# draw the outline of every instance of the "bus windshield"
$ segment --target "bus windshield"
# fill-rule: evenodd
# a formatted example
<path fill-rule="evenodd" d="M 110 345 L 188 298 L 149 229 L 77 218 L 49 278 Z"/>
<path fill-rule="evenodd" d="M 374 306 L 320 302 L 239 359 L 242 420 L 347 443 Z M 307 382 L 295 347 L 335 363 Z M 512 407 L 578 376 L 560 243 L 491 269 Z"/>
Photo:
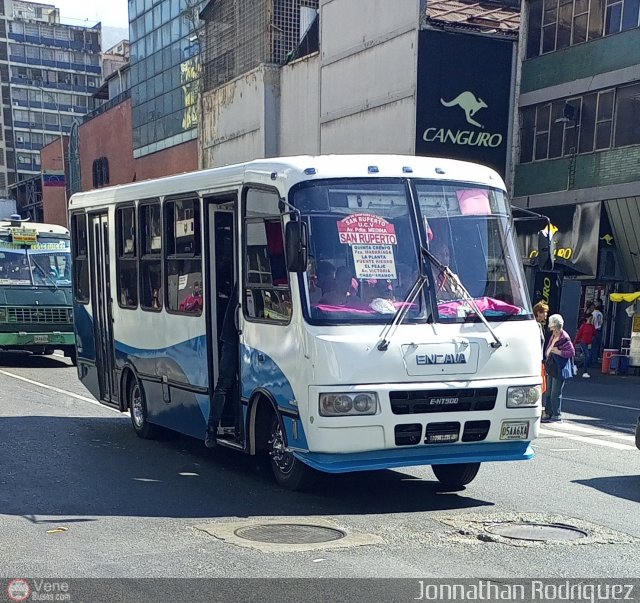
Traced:
<path fill-rule="evenodd" d="M 0 285 L 51 286 L 71 286 L 70 246 L 68 240 L 49 240 L 41 238 L 38 243 L 28 246 L 20 246 L 8 241 L 0 240 Z"/>
<path fill-rule="evenodd" d="M 430 314 L 440 322 L 459 322 L 479 320 L 477 313 L 492 321 L 531 316 L 512 232 L 508 200 L 502 190 L 456 182 L 435 182 L 426 180 L 372 179 L 327 180 L 301 184 L 293 193 L 291 200 L 309 226 L 309 266 L 302 280 L 305 315 L 314 323 L 388 322 L 399 309 L 408 304 L 407 295 L 422 273 L 427 275 L 432 290 L 416 297 L 407 309 L 406 321 L 423 320 Z M 416 228 L 417 222 L 430 257 L 436 259 L 421 269 L 420 250 Z M 431 300 L 436 300 L 437 313 L 430 312 Z M 417 207 L 413 210 L 412 199 L 417 199 Z"/>
<path fill-rule="evenodd" d="M 513 234 L 509 203 L 504 190 L 463 183 L 435 183 L 431 181 L 414 181 L 418 203 L 424 225 L 428 250 L 439 263 L 432 266 L 433 286 L 437 302 L 439 320 L 445 322 L 475 320 L 479 310 L 486 319 L 499 320 L 515 317 L 531 317 L 531 310 L 523 279 L 519 257 Z"/>

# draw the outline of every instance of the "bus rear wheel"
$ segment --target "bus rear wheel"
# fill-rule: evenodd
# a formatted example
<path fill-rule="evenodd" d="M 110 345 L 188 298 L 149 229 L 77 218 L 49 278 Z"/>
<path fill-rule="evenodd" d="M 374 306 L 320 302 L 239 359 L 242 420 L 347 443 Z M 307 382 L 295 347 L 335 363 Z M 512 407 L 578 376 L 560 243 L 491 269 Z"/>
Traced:
<path fill-rule="evenodd" d="M 458 490 L 471 483 L 478 473 L 481 463 L 444 464 L 432 465 L 432 469 L 439 482 L 448 489 L 453 490 Z"/>
<path fill-rule="evenodd" d="M 295 457 L 291 451 L 287 450 L 285 438 L 281 424 L 277 416 L 274 415 L 272 421 L 269 440 L 268 441 L 268 452 L 270 459 L 270 463 L 276 482 L 281 486 L 293 491 L 301 491 L 310 489 L 314 484 L 318 474 L 311 468 Z"/>
<path fill-rule="evenodd" d="M 141 439 L 154 439 L 158 436 L 159 428 L 155 425 L 148 422 L 148 415 L 146 402 L 144 391 L 137 378 L 133 377 L 130 381 L 128 389 L 128 404 L 131 416 L 131 420 L 134 431 Z"/>

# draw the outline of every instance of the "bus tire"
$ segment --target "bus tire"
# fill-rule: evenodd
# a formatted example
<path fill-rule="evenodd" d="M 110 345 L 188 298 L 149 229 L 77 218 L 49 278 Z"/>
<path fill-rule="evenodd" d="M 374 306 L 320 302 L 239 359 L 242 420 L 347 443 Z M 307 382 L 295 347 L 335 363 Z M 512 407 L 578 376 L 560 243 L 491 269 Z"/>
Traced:
<path fill-rule="evenodd" d="M 268 443 L 268 452 L 271 466 L 275 480 L 280 486 L 293 491 L 302 491 L 310 489 L 314 484 L 318 474 L 311 468 L 295 457 L 292 452 L 286 450 L 286 443 L 281 424 L 275 413 L 272 418 L 271 428 Z"/>
<path fill-rule="evenodd" d="M 432 465 L 432 469 L 439 482 L 448 489 L 454 490 L 458 490 L 471 483 L 478 473 L 481 463 L 444 464 Z"/>
<path fill-rule="evenodd" d="M 129 382 L 128 391 L 128 397 L 127 401 L 130 412 L 132 425 L 135 432 L 140 438 L 146 440 L 158 438 L 159 431 L 159 427 L 148 422 L 148 415 L 146 401 L 143 388 L 139 381 L 136 377 L 132 377 Z"/>

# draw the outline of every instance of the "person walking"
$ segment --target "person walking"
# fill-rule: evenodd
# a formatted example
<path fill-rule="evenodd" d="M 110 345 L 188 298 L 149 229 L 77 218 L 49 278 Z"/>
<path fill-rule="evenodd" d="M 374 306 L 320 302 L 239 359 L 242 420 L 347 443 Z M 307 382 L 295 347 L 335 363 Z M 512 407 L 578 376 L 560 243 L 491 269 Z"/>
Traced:
<path fill-rule="evenodd" d="M 600 349 L 602 342 L 602 330 L 604 319 L 602 311 L 602 302 L 598 299 L 593 305 L 593 309 L 591 313 L 593 321 L 593 325 L 595 329 L 595 333 L 591 347 L 592 362 L 597 363 L 600 356 Z"/>
<path fill-rule="evenodd" d="M 588 371 L 592 361 L 591 354 L 591 348 L 595 335 L 596 330 L 593 324 L 593 317 L 588 314 L 576 333 L 575 344 L 581 352 L 583 356 L 583 369 L 582 378 L 590 378 L 590 375 Z"/>
<path fill-rule="evenodd" d="M 548 318 L 548 323 L 551 334 L 545 346 L 545 366 L 547 377 L 547 389 L 544 403 L 546 414 L 542 419 L 542 423 L 562 422 L 561 411 L 563 390 L 566 379 L 573 377 L 573 364 L 572 360 L 575 355 L 575 349 L 569 335 L 564 329 L 564 318 L 559 314 L 553 314 Z"/>

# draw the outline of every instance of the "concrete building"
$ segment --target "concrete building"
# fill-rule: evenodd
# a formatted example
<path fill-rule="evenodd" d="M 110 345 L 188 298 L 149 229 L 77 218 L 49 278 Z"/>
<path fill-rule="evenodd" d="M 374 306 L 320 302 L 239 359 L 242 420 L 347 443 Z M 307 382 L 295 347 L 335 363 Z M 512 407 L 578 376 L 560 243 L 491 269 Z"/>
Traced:
<path fill-rule="evenodd" d="M 203 167 L 222 165 L 258 157 L 298 154 L 370 152 L 440 155 L 486 162 L 506 174 L 513 98 L 518 12 L 515 2 L 493 2 L 491 15 L 485 15 L 487 6 L 461 0 L 398 0 L 391 3 L 382 0 L 258 1 L 251 11 L 233 11 L 233 0 L 211 1 L 200 15 L 205 23 L 203 122 L 199 141 Z"/>
<path fill-rule="evenodd" d="M 636 0 L 568 0 L 560 3 L 548 0 L 525 0 L 519 50 L 518 111 L 514 125 L 513 190 L 514 204 L 546 214 L 551 220 L 557 261 L 553 271 L 538 271 L 533 287 L 535 297 L 550 299 L 554 308 L 563 312 L 571 329 L 575 328 L 580 314 L 592 299 L 601 299 L 605 306 L 605 346 L 620 347 L 620 338 L 629 334 L 629 319 L 617 304 L 608 304 L 609 292 L 636 289 L 640 283 L 640 3 Z M 535 260 L 537 241 L 531 241 L 525 251 Z"/>
<path fill-rule="evenodd" d="M 0 73 L 3 89 L 2 99 L 4 110 L 4 151 L 6 161 L 0 174 L 0 189 L 4 177 L 13 197 L 17 199 L 19 211 L 36 219 L 42 219 L 41 186 L 40 180 L 41 168 L 40 149 L 59 138 L 60 134 L 68 135 L 75 119 L 93 108 L 93 94 L 101 84 L 100 25 L 84 27 L 61 24 L 59 10 L 53 5 L 13 0 L 4 0 L 3 17 L 5 40 L 0 37 Z"/>

